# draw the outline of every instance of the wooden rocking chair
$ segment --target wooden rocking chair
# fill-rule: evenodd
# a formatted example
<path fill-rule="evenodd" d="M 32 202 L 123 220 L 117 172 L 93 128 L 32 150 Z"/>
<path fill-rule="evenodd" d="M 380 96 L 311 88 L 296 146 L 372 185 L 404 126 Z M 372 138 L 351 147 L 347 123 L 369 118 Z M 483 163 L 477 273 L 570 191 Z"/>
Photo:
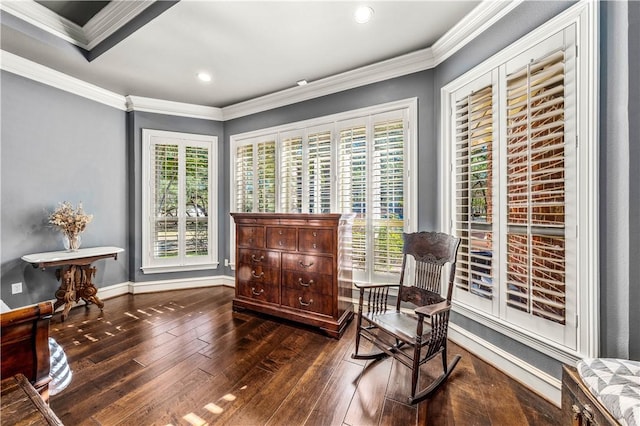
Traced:
<path fill-rule="evenodd" d="M 419 232 L 403 235 L 404 241 L 402 269 L 399 284 L 354 284 L 360 289 L 355 353 L 351 357 L 358 359 L 379 359 L 390 355 L 412 370 L 411 396 L 407 399 L 414 404 L 429 397 L 448 377 L 460 359 L 460 355 L 456 355 L 451 363 L 447 366 L 447 333 L 456 263 L 456 258 L 460 239 L 443 233 L 431 232 Z M 416 394 L 421 366 L 439 354 L 442 356 L 443 373 L 428 386 Z M 451 263 L 446 298 L 441 296 L 442 268 L 447 263 Z M 372 342 L 379 351 L 367 354 L 359 354 L 360 341 L 362 337 Z M 389 296 L 394 297 L 394 289 L 398 290 L 395 307 L 389 305 Z M 411 312 L 406 309 L 412 307 Z"/>

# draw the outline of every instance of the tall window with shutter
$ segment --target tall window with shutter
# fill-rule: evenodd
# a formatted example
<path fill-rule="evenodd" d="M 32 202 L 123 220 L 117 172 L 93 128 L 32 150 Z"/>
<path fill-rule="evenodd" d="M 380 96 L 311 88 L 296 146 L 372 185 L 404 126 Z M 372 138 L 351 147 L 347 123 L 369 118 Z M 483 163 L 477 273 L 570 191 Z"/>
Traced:
<path fill-rule="evenodd" d="M 452 228 L 461 239 L 455 282 L 457 301 L 522 329 L 571 348 L 576 348 L 576 283 L 569 283 L 567 277 L 577 266 L 577 236 L 567 231 L 576 228 L 577 204 L 576 145 L 566 143 L 576 136 L 576 107 L 575 30 L 571 28 L 557 33 L 451 93 L 452 177 Z"/>
<path fill-rule="evenodd" d="M 455 155 L 455 189 L 456 205 L 454 226 L 461 241 L 457 266 L 456 285 L 462 291 L 490 300 L 497 296 L 492 268 L 493 247 L 494 175 L 493 165 L 494 137 L 494 108 L 495 88 L 490 74 L 477 81 L 469 90 L 464 90 L 455 101 L 454 107 Z"/>
<path fill-rule="evenodd" d="M 217 256 L 213 242 L 215 238 L 213 222 L 217 214 L 215 199 L 212 196 L 212 185 L 215 185 L 216 179 L 212 172 L 212 162 L 215 156 L 213 147 L 216 141 L 215 137 L 200 135 L 190 135 L 144 129 L 143 134 L 143 159 L 145 167 L 143 169 L 143 215 L 145 219 L 143 229 L 143 269 L 145 273 L 154 272 L 164 272 L 183 269 L 214 268 Z"/>
<path fill-rule="evenodd" d="M 232 184 L 233 204 L 238 211 L 300 213 L 355 213 L 352 232 L 354 279 L 365 282 L 387 281 L 396 279 L 400 269 L 402 249 L 402 232 L 410 230 L 407 224 L 410 216 L 406 207 L 408 197 L 409 179 L 407 154 L 409 105 L 415 105 L 415 100 L 402 102 L 402 107 L 384 108 L 374 113 L 353 112 L 341 114 L 339 119 L 325 121 L 321 119 L 311 121 L 307 127 L 294 124 L 282 129 L 269 129 L 276 134 L 263 135 L 259 134 L 236 139 L 232 136 L 232 173 L 236 180 Z"/>

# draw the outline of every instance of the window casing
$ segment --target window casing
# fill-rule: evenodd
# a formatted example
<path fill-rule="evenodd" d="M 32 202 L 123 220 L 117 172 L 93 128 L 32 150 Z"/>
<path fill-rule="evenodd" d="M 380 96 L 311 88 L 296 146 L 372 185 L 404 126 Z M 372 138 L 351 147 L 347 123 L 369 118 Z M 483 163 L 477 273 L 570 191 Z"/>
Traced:
<path fill-rule="evenodd" d="M 595 187 L 595 132 L 592 126 L 595 97 L 589 92 L 593 49 L 586 32 L 589 15 L 581 4 L 579 9 L 573 10 L 514 44 L 443 88 L 443 161 L 452 165 L 444 174 L 443 217 L 449 231 L 461 237 L 454 296 L 454 310 L 567 363 L 580 356 L 594 356 L 598 333 L 593 329 L 597 300 L 593 296 L 597 281 L 594 253 L 597 239 L 592 218 L 598 208 L 594 198 L 586 195 Z"/>
<path fill-rule="evenodd" d="M 213 188 L 217 187 L 217 177 L 213 172 L 213 167 L 216 163 L 217 137 L 143 129 L 143 248 L 143 261 L 142 268 L 145 273 L 156 273 L 186 270 L 209 269 L 217 267 L 217 240 L 216 229 L 217 203 L 213 193 Z"/>
<path fill-rule="evenodd" d="M 336 212 L 356 214 L 353 230 L 354 279 L 363 282 L 385 281 L 396 278 L 401 263 L 402 233 L 411 229 L 410 219 L 414 205 L 409 198 L 414 192 L 409 174 L 411 153 L 415 151 L 415 129 L 409 126 L 410 116 L 415 115 L 415 99 L 351 112 L 232 137 L 231 162 L 236 181 L 232 183 L 231 193 L 233 197 L 231 204 L 237 211 L 303 213 L 325 213 Z M 261 164 L 256 152 L 257 146 L 267 140 L 271 143 L 273 155 L 269 164 Z M 266 189 L 272 180 L 258 178 L 256 174 L 260 166 L 274 170 L 275 192 Z M 269 210 L 261 210 L 259 205 L 269 205 Z M 249 177 L 248 170 L 254 170 Z"/>

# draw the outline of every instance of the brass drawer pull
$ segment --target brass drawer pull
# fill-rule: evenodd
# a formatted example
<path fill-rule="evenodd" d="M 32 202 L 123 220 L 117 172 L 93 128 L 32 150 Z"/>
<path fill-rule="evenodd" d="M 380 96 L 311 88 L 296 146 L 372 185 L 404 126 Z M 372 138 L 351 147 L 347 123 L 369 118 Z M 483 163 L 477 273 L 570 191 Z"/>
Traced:
<path fill-rule="evenodd" d="M 317 232 L 314 231 L 313 233 L 313 237 L 317 237 Z"/>
<path fill-rule="evenodd" d="M 306 287 L 310 287 L 314 282 L 315 281 L 311 280 L 307 283 L 303 282 L 302 278 L 299 278 L 298 281 L 300 285 Z"/>
<path fill-rule="evenodd" d="M 317 244 L 315 243 L 314 242 L 312 246 L 315 250 L 317 248 Z"/>
<path fill-rule="evenodd" d="M 305 307 L 309 306 L 313 303 L 313 299 L 310 299 L 308 303 L 303 302 L 302 297 L 298 297 L 300 298 L 298 299 L 301 306 L 305 306 Z"/>
<path fill-rule="evenodd" d="M 279 243 L 280 246 L 283 246 L 284 244 L 282 240 L 280 240 Z"/>
<path fill-rule="evenodd" d="M 260 258 L 256 258 L 256 257 L 253 253 L 251 256 L 252 261 L 256 263 L 258 263 L 262 262 L 263 259 L 264 261 L 264 256 L 260 256 Z"/>
<path fill-rule="evenodd" d="M 300 266 L 304 268 L 308 268 L 314 265 L 314 262 L 308 263 L 310 264 L 305 264 L 301 261 L 298 262 Z"/>
<path fill-rule="evenodd" d="M 264 274 L 264 272 L 261 272 L 258 276 L 255 272 L 255 270 L 253 270 L 252 269 L 251 274 L 254 278 L 260 279 L 263 278 Z"/>
<path fill-rule="evenodd" d="M 264 293 L 264 289 L 262 289 L 258 292 L 255 291 L 255 287 L 253 287 L 252 286 L 251 291 L 254 296 L 259 296 L 263 294 Z"/>
<path fill-rule="evenodd" d="M 595 419 L 595 415 L 594 414 L 593 409 L 589 404 L 585 404 L 583 408 L 583 417 L 587 420 L 587 424 L 591 424 L 593 423 Z"/>

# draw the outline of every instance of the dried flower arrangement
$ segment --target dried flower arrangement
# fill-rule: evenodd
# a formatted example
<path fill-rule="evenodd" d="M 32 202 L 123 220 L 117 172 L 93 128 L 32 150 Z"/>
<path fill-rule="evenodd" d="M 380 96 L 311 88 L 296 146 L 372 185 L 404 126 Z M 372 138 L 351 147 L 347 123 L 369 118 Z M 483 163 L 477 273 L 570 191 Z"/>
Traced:
<path fill-rule="evenodd" d="M 49 223 L 59 228 L 68 239 L 69 241 L 69 248 L 72 250 L 77 250 L 79 246 L 79 234 L 84 231 L 87 225 L 93 219 L 93 215 L 89 215 L 84 212 L 81 202 L 74 210 L 73 205 L 66 201 L 59 204 L 58 208 L 49 216 Z"/>

